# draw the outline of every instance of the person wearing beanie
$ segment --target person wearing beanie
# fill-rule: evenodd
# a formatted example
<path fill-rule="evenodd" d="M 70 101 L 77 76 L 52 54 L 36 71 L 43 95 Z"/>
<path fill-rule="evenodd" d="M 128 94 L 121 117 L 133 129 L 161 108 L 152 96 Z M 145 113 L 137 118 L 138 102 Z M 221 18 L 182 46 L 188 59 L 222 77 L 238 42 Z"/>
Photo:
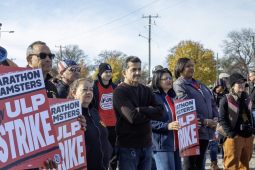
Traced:
<path fill-rule="evenodd" d="M 67 98 L 69 91 L 69 89 L 72 84 L 75 80 L 80 78 L 80 72 L 81 68 L 77 65 L 75 61 L 67 59 L 59 62 L 58 67 L 59 73 L 61 77 L 62 81 L 57 85 L 57 90 L 59 94 L 60 98 Z"/>
<path fill-rule="evenodd" d="M 220 79 L 216 80 L 213 86 L 211 91 L 213 95 L 218 111 L 219 111 L 219 105 L 220 101 L 224 95 L 229 93 L 227 86 L 224 80 L 223 79 Z M 217 159 L 218 145 L 219 141 L 217 140 L 210 140 L 209 143 L 208 147 L 210 151 L 211 165 L 211 169 L 214 170 L 220 170 L 219 166 L 218 168 Z M 205 170 L 206 154 L 205 154 L 204 158 L 203 169 L 201 170 Z"/>
<path fill-rule="evenodd" d="M 240 125 L 244 125 L 254 127 L 254 124 L 251 105 L 250 98 L 245 90 L 245 86 L 246 80 L 240 73 L 234 73 L 229 76 L 229 83 L 231 88 L 229 94 L 227 94 L 221 99 L 219 109 L 219 122 L 217 126 L 217 131 L 219 134 L 220 143 L 223 143 L 224 159 L 224 169 L 242 169 L 249 170 L 249 161 L 251 160 L 253 152 L 253 142 L 255 135 L 252 134 L 252 132 L 246 129 L 242 129 Z"/>
<path fill-rule="evenodd" d="M 93 87 L 93 92 L 94 98 L 93 103 L 95 108 L 98 112 L 103 122 L 103 124 L 107 127 L 108 131 L 108 139 L 113 149 L 115 148 L 116 134 L 115 129 L 116 119 L 115 114 L 113 108 L 113 92 L 117 85 L 112 82 L 112 77 L 111 79 L 112 73 L 112 69 L 110 65 L 106 63 L 101 63 L 99 66 L 99 71 L 94 80 L 92 85 Z M 117 167 L 117 159 L 115 155 L 115 150 L 114 150 L 110 161 L 109 168 L 111 170 L 115 170 Z"/>
<path fill-rule="evenodd" d="M 4 48 L 0 46 L 0 65 L 7 66 L 18 67 L 17 64 L 16 64 L 11 60 L 7 58 L 7 50 Z"/>

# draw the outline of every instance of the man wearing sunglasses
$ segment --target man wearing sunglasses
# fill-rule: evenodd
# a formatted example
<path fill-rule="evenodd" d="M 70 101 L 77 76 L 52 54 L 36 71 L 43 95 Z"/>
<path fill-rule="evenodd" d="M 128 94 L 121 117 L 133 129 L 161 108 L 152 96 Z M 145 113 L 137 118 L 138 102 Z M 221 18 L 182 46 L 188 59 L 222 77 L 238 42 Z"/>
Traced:
<path fill-rule="evenodd" d="M 80 78 L 80 72 L 81 68 L 72 60 L 67 59 L 67 60 L 60 61 L 58 65 L 59 72 L 62 80 L 57 86 L 57 90 L 60 97 L 61 98 L 67 98 L 69 92 L 69 88 L 75 80 Z"/>
<path fill-rule="evenodd" d="M 26 67 L 35 68 L 40 68 L 42 69 L 43 77 L 45 82 L 45 86 L 47 93 L 48 98 L 58 98 L 59 96 L 57 92 L 57 90 L 54 84 L 50 81 L 49 80 L 53 77 L 48 73 L 51 71 L 52 67 L 52 60 L 54 59 L 55 55 L 51 53 L 51 52 L 48 46 L 44 42 L 40 41 L 37 41 L 33 43 L 27 48 L 27 55 L 26 60 L 27 58 L 28 66 Z"/>

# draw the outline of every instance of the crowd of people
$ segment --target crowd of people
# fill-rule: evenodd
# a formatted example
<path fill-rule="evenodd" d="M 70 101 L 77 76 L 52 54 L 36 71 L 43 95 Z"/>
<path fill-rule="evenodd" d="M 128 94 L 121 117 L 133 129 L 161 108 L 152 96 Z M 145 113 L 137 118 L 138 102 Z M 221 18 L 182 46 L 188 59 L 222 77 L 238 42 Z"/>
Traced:
<path fill-rule="evenodd" d="M 141 78 L 141 61 L 138 57 L 130 56 L 122 60 L 122 79 L 116 85 L 112 81 L 112 67 L 107 63 L 100 63 L 96 78 L 92 81 L 85 78 L 80 78 L 81 69 L 75 61 L 69 60 L 63 60 L 58 63 L 60 79 L 54 78 L 49 74 L 52 68 L 52 61 L 55 56 L 44 42 L 36 41 L 27 48 L 26 60 L 29 68 L 41 68 L 48 98 L 56 98 L 77 99 L 81 100 L 82 108 L 82 114 L 78 118 L 84 130 L 88 170 L 135 170 L 201 170 L 205 168 L 206 152 L 210 148 L 211 168 L 215 170 L 220 169 L 217 164 L 217 157 L 218 145 L 222 146 L 224 169 L 239 169 L 248 170 L 253 151 L 253 141 L 255 136 L 250 129 L 254 128 L 255 108 L 255 89 L 252 89 L 250 95 L 245 90 L 246 79 L 240 73 L 227 74 L 223 72 L 215 82 L 213 88 L 209 89 L 206 85 L 194 78 L 194 64 L 189 58 L 180 58 L 175 65 L 174 75 L 166 68 L 159 66 L 153 68 L 153 77 L 151 82 L 146 86 L 139 83 Z M 200 155 L 184 156 L 182 162 L 179 151 L 178 131 L 181 127 L 176 117 L 174 99 L 195 99 L 197 119 Z M 15 63 L 7 58 L 7 51 L 0 46 L 0 65 L 18 67 Z M 57 167 L 55 161 L 48 159 L 44 168 L 52 169 Z M 255 84 L 255 71 L 250 71 L 250 80 Z M 219 135 L 219 140 L 214 140 L 216 130 Z M 175 76 L 176 81 L 172 82 Z"/>

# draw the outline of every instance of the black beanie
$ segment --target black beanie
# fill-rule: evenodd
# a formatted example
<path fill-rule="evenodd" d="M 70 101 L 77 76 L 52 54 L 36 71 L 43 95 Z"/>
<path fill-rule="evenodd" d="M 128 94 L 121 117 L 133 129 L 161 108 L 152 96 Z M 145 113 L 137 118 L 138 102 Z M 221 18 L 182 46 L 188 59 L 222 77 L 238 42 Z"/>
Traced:
<path fill-rule="evenodd" d="M 111 66 L 107 63 L 101 63 L 99 66 L 99 75 L 101 76 L 102 73 L 106 70 L 111 70 L 112 72 L 112 70 Z"/>
<path fill-rule="evenodd" d="M 231 88 L 236 82 L 238 82 L 240 80 L 248 81 L 240 74 L 238 73 L 234 73 L 232 74 L 228 77 L 230 85 Z"/>

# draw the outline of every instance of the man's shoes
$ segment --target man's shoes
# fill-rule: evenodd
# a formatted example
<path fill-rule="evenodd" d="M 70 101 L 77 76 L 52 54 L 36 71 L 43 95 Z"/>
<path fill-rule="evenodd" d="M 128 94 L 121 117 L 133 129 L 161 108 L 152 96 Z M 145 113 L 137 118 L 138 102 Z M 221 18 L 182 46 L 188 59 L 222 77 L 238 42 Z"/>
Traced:
<path fill-rule="evenodd" d="M 211 169 L 214 170 L 220 170 L 220 169 L 217 164 L 217 160 L 212 162 L 211 163 Z"/>

